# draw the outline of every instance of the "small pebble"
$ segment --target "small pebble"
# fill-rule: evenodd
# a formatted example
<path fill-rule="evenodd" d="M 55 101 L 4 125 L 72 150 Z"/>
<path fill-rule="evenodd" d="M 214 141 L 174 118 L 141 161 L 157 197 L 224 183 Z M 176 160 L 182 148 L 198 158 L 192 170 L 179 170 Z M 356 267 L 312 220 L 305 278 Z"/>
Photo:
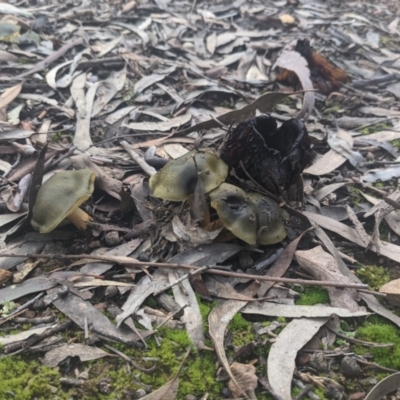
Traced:
<path fill-rule="evenodd" d="M 113 231 L 106 233 L 104 240 L 105 238 L 105 242 L 106 246 L 111 247 L 117 246 L 120 242 L 121 240 L 118 233 L 119 232 Z"/>
<path fill-rule="evenodd" d="M 355 359 L 349 356 L 346 356 L 342 359 L 341 364 L 341 373 L 346 377 L 351 378 L 355 378 L 360 376 L 361 374 L 361 368 Z"/>
<path fill-rule="evenodd" d="M 343 393 L 334 385 L 328 385 L 326 391 L 325 390 L 325 395 L 328 399 L 337 400 L 342 400 L 343 398 Z"/>
<path fill-rule="evenodd" d="M 139 399 L 145 397 L 147 394 L 145 390 L 143 389 L 139 389 L 135 391 L 134 395 L 134 399 Z"/>
<path fill-rule="evenodd" d="M 315 352 L 312 356 L 310 360 L 310 365 L 318 371 L 320 372 L 324 372 L 328 370 L 328 364 L 325 356 L 323 352 Z"/>
<path fill-rule="evenodd" d="M 189 394 L 185 396 L 185 400 L 198 400 L 198 399 L 195 395 Z"/>
<path fill-rule="evenodd" d="M 116 286 L 110 285 L 112 286 L 107 286 L 106 290 L 105 291 L 105 297 L 106 299 L 110 299 L 114 297 L 118 294 L 118 290 Z"/>

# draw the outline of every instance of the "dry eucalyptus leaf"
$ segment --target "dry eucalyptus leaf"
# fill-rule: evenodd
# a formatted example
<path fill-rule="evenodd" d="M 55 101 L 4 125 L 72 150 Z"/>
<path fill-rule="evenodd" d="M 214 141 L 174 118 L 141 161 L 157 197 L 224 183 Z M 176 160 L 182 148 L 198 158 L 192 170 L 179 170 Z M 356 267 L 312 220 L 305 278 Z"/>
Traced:
<path fill-rule="evenodd" d="M 175 284 L 172 288 L 173 295 L 177 303 L 182 307 L 186 305 L 188 306 L 184 309 L 184 313 L 180 320 L 185 323 L 189 338 L 194 346 L 199 349 L 204 346 L 205 340 L 201 313 L 198 301 L 194 291 L 188 279 L 184 279 L 179 285 Z M 175 282 L 187 273 L 187 270 L 177 270 L 173 269 L 168 272 L 169 283 L 171 284 Z"/>
<path fill-rule="evenodd" d="M 0 109 L 4 108 L 5 107 L 15 99 L 20 93 L 22 89 L 22 83 L 20 83 L 16 85 L 5 90 L 0 96 Z"/>
<path fill-rule="evenodd" d="M 241 389 L 238 388 L 232 380 L 229 382 L 228 386 L 231 391 L 234 398 L 240 398 L 243 390 L 251 398 L 255 398 L 254 392 L 258 385 L 258 378 L 256 374 L 256 369 L 253 365 L 249 364 L 245 364 L 233 362 L 230 367 L 233 375 L 237 384 Z"/>
<path fill-rule="evenodd" d="M 295 360 L 298 352 L 318 331 L 330 318 L 302 318 L 292 320 L 280 333 L 271 347 L 268 358 L 268 376 L 269 382 L 274 392 L 284 400 L 292 400 L 291 391 L 291 386 L 293 375 L 295 368 Z"/>
<path fill-rule="evenodd" d="M 76 114 L 77 118 L 75 135 L 73 142 L 76 147 L 80 150 L 85 151 L 93 144 L 90 134 L 90 122 L 94 100 L 97 88 L 99 83 L 94 84 L 85 95 L 86 74 L 84 73 L 75 78 L 71 87 L 71 95 L 75 103 L 77 112 Z"/>
<path fill-rule="evenodd" d="M 122 307 L 123 312 L 116 317 L 117 327 L 119 327 L 124 320 L 135 312 L 147 298 L 154 293 L 159 291 L 163 289 L 168 283 L 167 281 L 168 277 L 164 273 L 160 271 L 156 271 L 153 275 L 153 281 L 146 275 L 142 278 L 132 290 L 128 298 Z"/>
<path fill-rule="evenodd" d="M 142 131 L 159 131 L 163 132 L 171 130 L 173 128 L 178 128 L 184 125 L 190 121 L 192 117 L 190 112 L 184 114 L 163 122 L 141 122 L 127 123 L 122 125 L 133 130 Z"/>
<path fill-rule="evenodd" d="M 13 275 L 12 272 L 8 271 L 9 270 L 0 269 L 0 285 L 2 285 L 6 283 L 11 279 Z"/>
<path fill-rule="evenodd" d="M 110 356 L 110 354 L 101 349 L 94 346 L 89 346 L 77 343 L 67 344 L 63 346 L 57 347 L 47 352 L 44 357 L 42 361 L 43 365 L 53 368 L 57 367 L 64 360 L 69 357 L 79 357 L 80 361 L 82 362 L 94 360 L 105 357 Z"/>
<path fill-rule="evenodd" d="M 17 333 L 18 334 L 6 335 L 0 338 L 0 345 L 4 346 L 9 344 L 26 340 L 30 337 L 34 335 L 39 335 L 46 331 L 46 330 L 50 328 L 54 328 L 57 324 L 51 324 L 53 325 L 49 325 L 40 327 L 35 327 L 28 330 Z"/>
<path fill-rule="evenodd" d="M 310 72 L 307 61 L 296 51 L 290 51 L 284 50 L 278 58 L 274 64 L 273 69 L 277 67 L 283 68 L 287 70 L 292 71 L 297 75 L 302 86 L 304 90 L 313 90 L 313 84 L 310 78 Z M 306 92 L 304 96 L 303 108 L 297 116 L 298 119 L 302 118 L 307 119 L 312 112 L 314 108 L 315 100 L 315 95 L 313 91 L 309 92 Z"/>
<path fill-rule="evenodd" d="M 385 378 L 373 387 L 370 391 L 365 398 L 365 400 L 382 400 L 386 396 L 392 392 L 398 391 L 400 388 L 400 372 L 397 372 Z"/>
<path fill-rule="evenodd" d="M 235 385 L 239 387 L 231 370 L 229 364 L 224 347 L 224 343 L 225 331 L 228 325 L 237 312 L 239 312 L 248 302 L 244 301 L 231 300 L 227 301 L 223 301 L 217 306 L 213 308 L 208 317 L 209 327 L 209 332 L 212 340 L 219 360 L 225 370 Z M 257 292 L 259 284 L 253 283 L 245 289 L 245 290 L 242 294 L 246 296 L 254 296 Z"/>
<path fill-rule="evenodd" d="M 202 244 L 211 243 L 219 234 L 223 228 L 222 227 L 216 230 L 212 231 L 207 231 L 198 226 L 192 225 L 184 225 L 177 215 L 174 215 L 172 222 L 172 229 L 174 233 L 179 239 L 189 243 L 198 244 Z"/>
<path fill-rule="evenodd" d="M 400 279 L 396 279 L 389 282 L 382 286 L 379 290 L 379 292 L 384 293 L 388 294 L 387 295 L 386 299 L 392 304 L 398 306 L 400 305 Z"/>
<path fill-rule="evenodd" d="M 307 212 L 302 213 L 312 221 L 323 228 L 329 230 L 338 234 L 350 241 L 364 248 L 365 246 L 355 229 L 333 219 L 320 215 L 313 213 Z M 400 246 L 385 241 L 381 241 L 380 254 L 393 260 L 400 263 Z M 369 250 L 376 252 L 376 249 L 373 245 Z"/>
<path fill-rule="evenodd" d="M 352 281 L 341 273 L 334 257 L 330 254 L 324 251 L 320 245 L 312 249 L 303 251 L 296 251 L 295 256 L 298 263 L 307 273 L 312 275 L 315 279 L 344 283 L 352 283 Z M 360 309 L 356 301 L 357 297 L 357 293 L 354 289 L 327 287 L 331 302 L 333 306 L 347 308 L 352 311 L 359 311 Z"/>
<path fill-rule="evenodd" d="M 346 162 L 347 158 L 334 150 L 329 150 L 329 151 L 315 160 L 312 165 L 304 170 L 304 173 L 319 176 L 327 174 L 332 172 Z M 345 140 L 351 148 L 354 142 L 352 136 L 348 132 L 341 129 L 338 131 L 337 135 L 339 138 Z"/>
<path fill-rule="evenodd" d="M 231 124 L 245 121 L 256 116 L 257 110 L 263 113 L 271 112 L 273 106 L 286 97 L 295 93 L 290 93 L 270 92 L 262 95 L 251 103 L 245 106 L 240 109 L 228 112 L 216 118 L 210 119 L 192 126 L 179 132 L 180 135 L 186 135 L 192 132 L 220 127 L 221 123 L 228 126 Z"/>
<path fill-rule="evenodd" d="M 241 313 L 248 314 L 256 314 L 275 317 L 298 318 L 306 317 L 311 318 L 329 317 L 333 314 L 337 314 L 339 317 L 348 318 L 370 315 L 366 310 L 360 310 L 352 311 L 347 308 L 331 307 L 327 305 L 321 305 L 307 306 L 295 305 L 279 304 L 268 302 L 251 302 L 241 310 Z"/>

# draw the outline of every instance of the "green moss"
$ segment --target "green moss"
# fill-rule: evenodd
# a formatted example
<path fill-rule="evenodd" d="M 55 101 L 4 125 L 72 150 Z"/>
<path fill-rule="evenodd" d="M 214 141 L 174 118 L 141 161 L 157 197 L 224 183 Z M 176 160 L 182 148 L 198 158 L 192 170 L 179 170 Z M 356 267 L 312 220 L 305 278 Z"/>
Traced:
<path fill-rule="evenodd" d="M 295 301 L 296 305 L 307 305 L 311 306 L 317 304 L 322 304 L 329 303 L 329 296 L 327 291 L 321 287 L 317 286 L 305 286 L 304 291 L 300 294 L 300 298 Z"/>
<path fill-rule="evenodd" d="M 223 387 L 222 383 L 216 382 L 216 371 L 215 364 L 216 360 L 213 353 L 209 352 L 205 352 L 200 354 L 195 353 L 186 364 L 188 366 L 183 368 L 180 377 L 180 382 L 178 394 L 182 398 L 188 394 L 203 395 L 207 392 L 214 396 L 221 392 Z"/>
<path fill-rule="evenodd" d="M 390 281 L 390 276 L 386 269 L 382 267 L 373 265 L 369 265 L 364 267 L 357 270 L 356 271 L 357 276 L 365 283 L 374 290 L 379 290 L 379 288 Z"/>
<path fill-rule="evenodd" d="M 185 330 L 180 330 L 162 329 L 162 340 L 159 348 L 153 340 L 148 341 L 149 351 L 142 355 L 149 357 L 154 357 L 160 359 L 157 363 L 157 368 L 151 373 L 142 374 L 141 379 L 143 383 L 150 385 L 155 389 L 163 385 L 174 377 L 178 370 L 182 362 L 183 356 L 190 344 L 190 341 Z M 186 361 L 179 375 L 180 382 L 178 394 L 178 399 L 183 399 L 187 394 L 202 395 L 206 392 L 210 392 L 210 400 L 221 391 L 222 385 L 215 380 L 216 372 L 215 364 L 216 360 L 214 353 L 204 352 L 199 353 L 192 349 L 192 353 Z"/>
<path fill-rule="evenodd" d="M 360 345 L 355 346 L 355 352 L 362 355 L 369 353 L 374 356 L 374 361 L 379 364 L 386 367 L 396 369 L 400 369 L 400 333 L 399 328 L 392 324 L 382 317 L 376 316 L 371 316 L 364 324 L 364 325 L 358 328 L 356 338 L 367 341 L 379 343 L 393 343 L 394 347 L 376 348 L 366 348 Z"/>
<path fill-rule="evenodd" d="M 320 387 L 314 387 L 313 390 L 313 392 L 317 395 L 319 399 L 324 400 L 328 398 L 325 395 L 325 389 L 324 389 Z"/>
<path fill-rule="evenodd" d="M 324 115 L 327 116 L 332 116 L 332 117 L 345 111 L 342 104 L 340 102 L 334 101 L 327 99 L 325 102 L 325 107 L 323 111 Z"/>
<path fill-rule="evenodd" d="M 392 128 L 392 124 L 389 122 L 379 122 L 381 123 L 377 123 L 364 128 L 359 131 L 364 135 L 375 133 L 380 131 L 387 130 Z"/>
<path fill-rule="evenodd" d="M 51 398 L 56 400 L 69 399 L 68 395 L 62 392 L 59 380 L 60 376 L 58 370 L 42 366 L 36 361 L 23 361 L 19 356 L 13 357 L 0 358 L 0 399 L 7 399 L 30 400 L 32 399 L 45 400 Z M 49 385 L 59 390 L 56 394 L 51 394 Z"/>
<path fill-rule="evenodd" d="M 391 44 L 395 44 L 395 43 L 394 39 L 390 36 L 383 36 L 383 35 L 379 37 L 379 42 L 380 46 L 384 47 Z"/>
<path fill-rule="evenodd" d="M 16 304 L 12 301 L 7 301 L 7 300 L 0 303 L 0 307 L 1 305 L 2 307 L 0 314 L 3 317 L 8 315 L 17 308 Z"/>
<path fill-rule="evenodd" d="M 233 318 L 227 328 L 232 331 L 233 335 L 232 336 L 232 344 L 235 346 L 241 346 L 246 344 L 254 340 L 255 336 L 253 331 L 252 324 L 245 319 L 239 312 Z"/>

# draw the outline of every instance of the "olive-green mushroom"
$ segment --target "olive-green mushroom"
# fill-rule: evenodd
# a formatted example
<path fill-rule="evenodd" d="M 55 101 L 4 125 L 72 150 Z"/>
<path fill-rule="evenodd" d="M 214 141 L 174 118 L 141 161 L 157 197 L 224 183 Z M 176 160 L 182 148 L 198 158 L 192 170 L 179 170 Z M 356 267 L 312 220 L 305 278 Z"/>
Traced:
<path fill-rule="evenodd" d="M 253 192 L 248 194 L 248 196 L 257 209 L 258 242 L 263 245 L 269 245 L 281 242 L 286 236 L 286 230 L 282 218 L 281 208 L 279 206 L 275 201 L 265 196 L 255 192 Z"/>
<path fill-rule="evenodd" d="M 211 202 L 211 206 L 216 209 L 218 216 L 225 227 L 237 237 L 251 245 L 255 245 L 257 242 L 257 210 L 255 205 L 251 202 L 246 193 L 241 189 L 233 185 L 224 183 L 210 193 Z"/>
<path fill-rule="evenodd" d="M 64 171 L 56 173 L 41 186 L 38 193 L 33 211 L 31 222 L 32 227 L 42 233 L 48 233 L 55 229 L 66 218 L 80 229 L 85 230 L 91 218 L 88 214 L 78 207 L 92 196 L 94 188 L 94 181 L 97 175 L 89 169 L 83 169 L 75 171 Z"/>
<path fill-rule="evenodd" d="M 238 187 L 224 183 L 210 193 L 211 202 L 211 206 L 216 209 L 219 218 L 226 228 L 239 238 L 251 245 L 259 244 L 268 245 L 278 243 L 286 237 L 286 230 L 283 223 L 281 210 L 278 204 L 271 199 L 258 193 L 247 193 Z"/>
<path fill-rule="evenodd" d="M 199 152 L 194 150 L 174 160 L 169 161 L 162 169 L 150 178 L 149 184 L 154 196 L 165 200 L 174 201 L 185 201 L 194 191 L 199 177 L 203 182 L 206 194 L 207 193 L 219 186 L 226 179 L 228 172 L 228 168 L 227 164 L 211 152 Z"/>

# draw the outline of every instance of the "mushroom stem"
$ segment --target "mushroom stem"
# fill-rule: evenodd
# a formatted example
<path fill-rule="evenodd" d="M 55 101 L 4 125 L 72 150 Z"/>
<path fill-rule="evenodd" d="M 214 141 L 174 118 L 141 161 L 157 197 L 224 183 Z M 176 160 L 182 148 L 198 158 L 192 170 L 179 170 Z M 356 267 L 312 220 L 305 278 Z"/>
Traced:
<path fill-rule="evenodd" d="M 78 207 L 66 218 L 68 220 L 75 225 L 78 229 L 82 230 L 86 230 L 87 228 L 88 223 L 93 220 L 87 213 Z"/>

